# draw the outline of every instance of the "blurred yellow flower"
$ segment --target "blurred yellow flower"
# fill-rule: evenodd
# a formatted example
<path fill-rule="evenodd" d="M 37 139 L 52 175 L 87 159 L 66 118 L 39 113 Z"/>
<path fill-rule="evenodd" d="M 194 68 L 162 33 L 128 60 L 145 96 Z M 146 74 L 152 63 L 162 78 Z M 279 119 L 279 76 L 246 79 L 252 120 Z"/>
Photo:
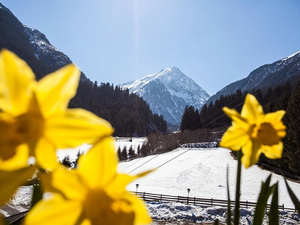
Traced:
<path fill-rule="evenodd" d="M 26 167 L 30 156 L 34 156 L 38 165 L 46 169 L 52 169 L 57 166 L 55 150 L 59 148 L 75 147 L 84 143 L 94 143 L 102 137 L 108 136 L 112 134 L 113 130 L 110 124 L 106 121 L 89 112 L 82 109 L 66 109 L 71 98 L 74 97 L 79 82 L 80 72 L 74 65 L 70 64 L 36 82 L 34 74 L 28 65 L 14 54 L 7 50 L 3 50 L 0 54 L 0 143 L 1 147 L 0 152 L 0 170 L 12 171 Z"/>
<path fill-rule="evenodd" d="M 223 110 L 232 120 L 232 126 L 228 128 L 224 134 L 220 143 L 220 147 L 225 147 L 235 151 L 242 149 L 243 154 L 242 161 L 243 165 L 247 168 L 251 166 L 257 162 L 261 153 L 264 153 L 265 156 L 271 159 L 281 158 L 282 154 L 283 146 L 281 139 L 285 137 L 286 133 L 286 128 L 281 120 L 285 114 L 285 111 L 281 110 L 273 113 L 264 114 L 262 107 L 254 96 L 248 93 L 240 115 L 235 109 L 230 109 L 224 106 Z"/>
<path fill-rule="evenodd" d="M 27 167 L 13 171 L 8 171 L 0 170 L 0 206 L 4 203 L 9 200 L 11 196 L 12 196 L 19 186 L 23 185 L 24 181 L 32 176 L 36 170 L 36 166 L 29 166 Z"/>
<path fill-rule="evenodd" d="M 87 154 L 79 159 L 78 168 L 70 171 L 62 167 L 49 174 L 41 174 L 41 178 L 42 184 L 46 191 L 54 193 L 52 198 L 40 201 L 30 212 L 25 219 L 24 225 L 39 224 L 47 225 L 58 224 L 72 225 L 77 224 L 91 225 L 106 224 L 130 225 L 133 224 L 147 224 L 151 222 L 144 204 L 140 199 L 127 192 L 125 188 L 131 181 L 140 176 L 144 175 L 133 176 L 117 173 L 117 161 L 114 144 L 112 138 L 105 138 L 94 146 Z"/>

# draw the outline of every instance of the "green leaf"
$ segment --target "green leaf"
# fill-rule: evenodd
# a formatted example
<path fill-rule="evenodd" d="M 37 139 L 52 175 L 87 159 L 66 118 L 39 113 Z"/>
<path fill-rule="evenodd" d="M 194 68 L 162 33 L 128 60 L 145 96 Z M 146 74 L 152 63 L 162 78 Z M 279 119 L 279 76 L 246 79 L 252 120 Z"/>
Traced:
<path fill-rule="evenodd" d="M 254 214 L 253 225 L 261 225 L 263 221 L 264 213 L 266 208 L 267 202 L 269 197 L 272 192 L 273 187 L 269 187 L 272 174 L 270 174 L 268 178 L 267 178 L 265 182 L 262 182 L 261 190 L 260 192 L 256 206 L 255 212 Z"/>
<path fill-rule="evenodd" d="M 231 205 L 230 200 L 231 202 L 230 197 L 229 182 L 228 177 L 229 179 L 229 169 L 227 164 L 227 171 L 226 175 L 227 183 L 227 197 L 228 201 L 227 208 L 227 217 L 226 221 L 227 225 L 230 225 L 231 223 Z"/>
<path fill-rule="evenodd" d="M 287 179 L 284 179 L 288 190 L 288 192 L 290 196 L 290 197 L 292 200 L 296 209 L 297 209 L 299 215 L 300 213 L 300 203 L 298 199 L 292 190 L 289 186 L 286 180 Z"/>
<path fill-rule="evenodd" d="M 235 204 L 234 217 L 234 225 L 239 225 L 240 213 L 240 196 L 241 178 L 241 166 L 242 150 L 238 151 L 238 164 L 237 171 L 236 188 Z"/>
<path fill-rule="evenodd" d="M 272 199 L 271 206 L 269 214 L 269 224 L 275 225 L 279 225 L 279 220 L 278 203 L 278 182 L 274 185 L 273 186 L 273 195 Z"/>
<path fill-rule="evenodd" d="M 34 184 L 32 199 L 31 204 L 31 208 L 33 208 L 35 204 L 39 202 L 43 197 L 43 190 L 42 192 L 41 188 L 39 184 L 35 185 Z"/>

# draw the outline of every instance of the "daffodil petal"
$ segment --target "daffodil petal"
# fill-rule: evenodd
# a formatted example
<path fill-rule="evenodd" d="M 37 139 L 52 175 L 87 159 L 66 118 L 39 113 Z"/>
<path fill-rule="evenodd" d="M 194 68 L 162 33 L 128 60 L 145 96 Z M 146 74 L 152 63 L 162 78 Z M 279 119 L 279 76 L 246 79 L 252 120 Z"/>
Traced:
<path fill-rule="evenodd" d="M 226 115 L 233 120 L 233 122 L 241 128 L 243 128 L 246 132 L 249 128 L 249 124 L 247 123 L 247 119 L 243 118 L 237 111 L 238 110 L 233 109 L 230 109 L 226 107 L 224 107 L 223 110 Z"/>
<path fill-rule="evenodd" d="M 147 209 L 143 201 L 127 192 L 122 196 L 122 197 L 131 203 L 130 206 L 132 210 L 133 210 L 135 214 L 134 225 L 149 224 L 151 223 L 151 218 L 149 217 Z"/>
<path fill-rule="evenodd" d="M 114 178 L 109 184 L 106 189 L 108 194 L 112 195 L 119 195 L 123 193 L 124 192 L 127 185 L 137 178 L 137 177 L 126 174 L 116 174 L 116 175 Z"/>
<path fill-rule="evenodd" d="M 229 127 L 222 137 L 220 144 L 221 147 L 229 148 L 229 149 L 237 151 L 241 149 L 243 145 L 245 145 L 249 139 L 249 136 L 245 130 L 237 126 L 232 126 L 230 127 Z"/>
<path fill-rule="evenodd" d="M 283 123 L 282 121 L 281 121 L 285 114 L 285 112 L 284 110 L 280 110 L 272 113 L 269 113 L 265 115 L 264 122 L 269 123 L 270 123 L 277 132 L 277 134 L 280 138 L 284 138 L 286 135 L 286 127 Z"/>
<path fill-rule="evenodd" d="M 260 143 L 256 140 L 252 139 L 246 143 L 242 148 L 243 156 L 241 160 L 242 164 L 246 167 L 244 168 L 248 168 L 258 162 L 262 150 L 261 147 L 262 147 Z"/>
<path fill-rule="evenodd" d="M 92 225 L 90 220 L 86 218 L 84 220 L 80 225 Z"/>
<path fill-rule="evenodd" d="M 41 108 L 44 117 L 47 118 L 56 114 L 59 114 L 65 111 L 71 98 L 75 96 L 79 81 L 80 75 L 80 71 L 73 64 L 69 64 L 51 74 L 48 75 L 41 79 L 38 83 L 36 91 L 37 98 Z"/>
<path fill-rule="evenodd" d="M 270 146 L 266 145 L 263 145 L 262 148 L 262 153 L 264 153 L 264 155 L 268 158 L 273 159 L 277 159 L 282 157 L 283 147 L 283 143 L 281 142 L 278 143 L 280 144 Z"/>
<path fill-rule="evenodd" d="M 42 186 L 45 191 L 49 191 L 48 192 L 61 194 L 63 196 L 67 199 L 78 200 L 83 200 L 85 196 L 87 191 L 87 187 L 81 182 L 80 178 L 76 172 L 71 170 L 67 170 L 67 169 L 61 166 L 51 173 L 40 173 L 40 177 L 42 182 Z"/>
<path fill-rule="evenodd" d="M 243 118 L 247 118 L 250 124 L 253 124 L 257 122 L 258 121 L 260 121 L 264 114 L 262 106 L 260 104 L 254 96 L 250 94 L 247 94 L 241 113 L 241 115 Z"/>
<path fill-rule="evenodd" d="M 32 89 L 35 83 L 35 77 L 32 71 L 28 65 L 21 59 L 13 53 L 7 50 L 2 50 L 0 56 L 0 108 L 1 110 L 14 116 L 17 116 L 21 114 L 26 112 L 32 95 Z"/>
<path fill-rule="evenodd" d="M 7 160 L 1 160 L 0 158 L 0 170 L 12 171 L 20 169 L 26 167 L 28 163 L 29 151 L 28 145 L 24 144 L 18 145 L 20 146 L 15 147 L 15 153 L 13 157 Z M 1 148 L 11 148 L 11 146 L 7 145 L 2 145 Z"/>
<path fill-rule="evenodd" d="M 93 144 L 101 138 L 106 136 L 110 136 L 113 132 L 113 129 L 109 123 L 105 120 L 98 117 L 92 113 L 88 111 L 81 109 L 71 109 L 66 111 L 64 115 L 48 119 L 45 123 L 45 136 L 55 144 L 56 148 L 62 149 L 72 147 L 76 147 L 85 143 L 89 144 Z"/>
<path fill-rule="evenodd" d="M 50 142 L 45 138 L 40 138 L 37 143 L 35 147 L 35 155 L 37 163 L 39 166 L 46 170 L 54 170 L 58 165 L 55 148 L 51 142 Z"/>
<path fill-rule="evenodd" d="M 117 169 L 117 165 L 118 161 L 115 152 L 115 146 L 112 138 L 105 138 L 92 147 L 88 152 L 88 153 L 80 158 L 78 164 L 78 172 L 86 182 L 90 188 L 101 188 L 107 184 L 115 177 Z"/>
<path fill-rule="evenodd" d="M 116 175 L 112 181 L 112 182 L 109 183 L 109 187 L 107 191 L 110 191 L 114 193 L 118 192 L 118 190 L 122 191 L 123 192 L 128 184 L 135 180 L 136 179 L 140 178 L 147 175 L 148 174 L 154 171 L 155 170 L 148 170 L 150 171 L 143 172 L 138 174 L 134 176 L 132 176 L 128 174 L 116 174 Z"/>
<path fill-rule="evenodd" d="M 3 219 L 1 215 L 0 217 L 0 225 L 7 225 L 6 221 L 4 221 L 4 217 Z"/>
<path fill-rule="evenodd" d="M 30 166 L 28 167 L 13 171 L 8 171 L 0 170 L 0 205 L 1 205 L 8 200 L 12 196 L 19 186 L 20 186 L 26 182 L 26 180 L 32 177 L 36 169 L 36 167 L 34 166 Z"/>
<path fill-rule="evenodd" d="M 267 122 L 271 123 L 273 122 L 277 122 L 281 121 L 285 114 L 285 111 L 284 110 L 280 110 L 275 112 L 269 113 L 266 114 L 264 119 L 266 123 Z"/>
<path fill-rule="evenodd" d="M 82 212 L 82 206 L 81 202 L 77 201 L 72 201 L 63 199 L 60 195 L 54 195 L 53 199 L 42 200 L 35 205 L 30 211 L 26 217 L 23 224 L 26 225 L 39 224 L 48 225 L 59 224 L 70 225 L 74 225 Z"/>

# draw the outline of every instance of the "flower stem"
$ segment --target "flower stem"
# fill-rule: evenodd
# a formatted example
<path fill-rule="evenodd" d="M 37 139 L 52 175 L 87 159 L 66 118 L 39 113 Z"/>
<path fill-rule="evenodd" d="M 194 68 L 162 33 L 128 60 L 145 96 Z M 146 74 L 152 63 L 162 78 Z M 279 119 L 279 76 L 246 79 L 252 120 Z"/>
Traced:
<path fill-rule="evenodd" d="M 238 152 L 238 165 L 237 170 L 236 187 L 235 205 L 234 219 L 234 223 L 235 225 L 239 225 L 240 213 L 240 195 L 241 177 L 241 162 L 242 154 L 241 150 L 239 151 Z"/>

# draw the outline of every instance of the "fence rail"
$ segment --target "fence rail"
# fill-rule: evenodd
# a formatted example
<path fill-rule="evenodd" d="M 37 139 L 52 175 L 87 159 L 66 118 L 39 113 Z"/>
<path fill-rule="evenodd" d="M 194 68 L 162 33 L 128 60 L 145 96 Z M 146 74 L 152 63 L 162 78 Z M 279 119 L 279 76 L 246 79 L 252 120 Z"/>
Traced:
<path fill-rule="evenodd" d="M 143 192 L 130 192 L 134 194 L 135 194 L 147 202 L 160 202 L 164 203 L 173 202 L 178 202 L 186 204 L 191 204 L 200 206 L 205 207 L 210 207 L 214 206 L 227 207 L 228 201 L 229 200 L 223 200 L 211 198 L 201 198 L 193 197 L 169 195 L 158 194 Z M 249 209 L 247 208 L 252 208 L 256 206 L 256 202 L 242 201 L 240 201 L 240 208 Z M 285 204 L 280 204 L 282 205 L 278 205 L 278 209 L 284 211 L 292 212 L 296 212 L 296 208 L 288 208 L 283 205 Z M 267 203 L 267 210 L 270 209 L 271 205 Z M 234 206 L 235 202 L 236 201 L 230 201 L 231 205 Z"/>

